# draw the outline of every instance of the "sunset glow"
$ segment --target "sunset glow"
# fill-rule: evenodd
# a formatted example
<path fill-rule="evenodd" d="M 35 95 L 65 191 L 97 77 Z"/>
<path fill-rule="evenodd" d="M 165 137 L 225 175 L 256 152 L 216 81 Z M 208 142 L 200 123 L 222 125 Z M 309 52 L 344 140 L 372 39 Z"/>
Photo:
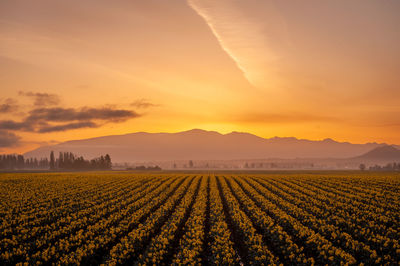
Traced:
<path fill-rule="evenodd" d="M 148 132 L 174 132 L 196 128 L 227 133 L 233 131 L 249 132 L 264 137 L 293 137 L 317 140 L 328 138 L 356 143 L 381 142 L 400 145 L 400 48 L 400 2 L 395 0 L 382 1 L 366 0 L 297 1 L 225 0 L 196 0 L 104 1 L 5 0 L 0 2 L 0 153 L 23 153 L 39 146 L 70 140 L 143 131 Z M 57 107 L 63 114 L 56 118 Z"/>

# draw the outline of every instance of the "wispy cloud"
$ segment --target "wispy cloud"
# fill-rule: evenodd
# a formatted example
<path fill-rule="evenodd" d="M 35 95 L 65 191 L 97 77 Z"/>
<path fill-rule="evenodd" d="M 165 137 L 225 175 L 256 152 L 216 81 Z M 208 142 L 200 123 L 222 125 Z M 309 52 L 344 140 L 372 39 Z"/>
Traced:
<path fill-rule="evenodd" d="M 147 109 L 147 108 L 160 106 L 161 105 L 157 104 L 151 102 L 147 99 L 141 98 L 143 99 L 139 99 L 130 104 L 132 106 L 141 109 Z"/>
<path fill-rule="evenodd" d="M 10 113 L 15 111 L 19 108 L 18 107 L 17 101 L 11 98 L 6 98 L 8 99 L 1 100 L 0 103 L 0 114 L 3 113 Z"/>
<path fill-rule="evenodd" d="M 133 110 L 120 108 L 114 105 L 110 105 L 102 107 L 67 108 L 59 106 L 60 100 L 59 96 L 55 94 L 32 92 L 20 92 L 19 95 L 30 97 L 33 101 L 33 105 L 28 111 L 19 113 L 21 119 L 6 119 L 0 120 L 0 147 L 11 147 L 16 146 L 20 143 L 20 137 L 15 134 L 15 132 L 49 133 L 54 132 L 61 132 L 85 128 L 97 128 L 110 123 L 120 123 L 125 122 L 131 119 L 141 117 L 142 115 Z M 16 100 L 10 98 L 3 101 L 0 105 L 0 112 L 5 113 L 11 112 L 18 107 Z M 136 108 L 147 108 L 154 105 L 145 100 L 137 102 Z"/>
<path fill-rule="evenodd" d="M 29 121 L 36 121 L 57 122 L 80 121 L 99 120 L 113 122 L 122 122 L 128 119 L 141 116 L 134 111 L 122 109 L 114 109 L 109 107 L 99 108 L 84 107 L 79 109 L 73 108 L 68 108 L 57 107 L 53 108 L 40 108 L 34 109 L 29 112 L 29 116 L 24 120 Z"/>
<path fill-rule="evenodd" d="M 30 98 L 34 99 L 34 105 L 39 107 L 40 106 L 48 106 L 57 105 L 60 103 L 60 99 L 58 95 L 54 94 L 45 93 L 31 92 L 26 92 L 20 91 L 18 95 L 23 96 L 32 97 Z"/>
<path fill-rule="evenodd" d="M 29 111 L 28 115 L 20 121 L 8 120 L 0 120 L 0 130 L 23 131 L 45 133 L 59 131 L 64 131 L 81 128 L 91 128 L 98 127 L 106 123 L 118 123 L 127 121 L 127 120 L 141 116 L 141 115 L 132 110 L 118 109 L 114 109 L 109 107 L 99 108 L 92 108 L 86 107 L 78 109 L 74 108 L 69 108 L 55 107 L 53 108 L 36 108 Z"/>
<path fill-rule="evenodd" d="M 244 74 L 246 78 L 252 85 L 260 87 L 269 86 L 264 82 L 273 76 L 271 72 L 278 71 L 279 50 L 287 48 L 290 44 L 287 34 L 285 22 L 275 8 L 271 1 L 247 0 L 249 1 L 223 0 L 218 1 L 210 0 L 188 0 L 188 4 L 203 18 L 217 39 L 223 49 L 234 61 Z"/>
<path fill-rule="evenodd" d="M 0 130 L 0 148 L 4 148 L 17 146 L 19 144 L 20 138 L 20 137 L 11 132 L 6 131 L 4 130 Z"/>
<path fill-rule="evenodd" d="M 95 128 L 100 126 L 100 125 L 90 121 L 86 121 L 88 122 L 80 122 L 68 123 L 60 125 L 56 125 L 44 126 L 40 127 L 38 132 L 43 133 L 56 132 L 61 131 L 65 131 L 74 129 L 89 128 Z"/>

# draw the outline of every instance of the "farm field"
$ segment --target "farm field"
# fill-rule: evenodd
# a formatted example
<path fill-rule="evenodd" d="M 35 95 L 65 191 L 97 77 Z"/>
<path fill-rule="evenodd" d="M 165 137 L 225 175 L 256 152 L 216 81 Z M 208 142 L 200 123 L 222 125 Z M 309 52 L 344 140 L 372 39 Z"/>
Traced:
<path fill-rule="evenodd" d="M 13 265 L 18 263 L 39 264 L 63 264 L 148 265 L 193 264 L 216 265 L 326 265 L 356 264 L 375 265 L 398 265 L 400 260 L 400 173 L 325 172 L 295 173 L 235 173 L 231 172 L 201 173 L 162 173 L 99 172 L 95 173 L 18 173 L 0 174 L 0 265 Z"/>

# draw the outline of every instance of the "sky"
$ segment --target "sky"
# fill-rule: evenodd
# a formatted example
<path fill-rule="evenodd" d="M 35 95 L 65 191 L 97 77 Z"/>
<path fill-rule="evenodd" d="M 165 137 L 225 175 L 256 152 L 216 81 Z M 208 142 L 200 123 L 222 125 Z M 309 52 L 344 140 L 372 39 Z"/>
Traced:
<path fill-rule="evenodd" d="M 225 133 L 232 131 L 248 132 L 267 138 L 277 136 L 318 140 L 328 138 L 356 143 L 377 142 L 400 144 L 400 15 L 400 2 L 396 0 L 273 0 L 145 0 L 85 0 L 1 0 L 0 5 L 0 153 L 22 153 L 43 145 L 49 145 L 69 140 L 136 132 L 174 132 L 197 128 Z"/>

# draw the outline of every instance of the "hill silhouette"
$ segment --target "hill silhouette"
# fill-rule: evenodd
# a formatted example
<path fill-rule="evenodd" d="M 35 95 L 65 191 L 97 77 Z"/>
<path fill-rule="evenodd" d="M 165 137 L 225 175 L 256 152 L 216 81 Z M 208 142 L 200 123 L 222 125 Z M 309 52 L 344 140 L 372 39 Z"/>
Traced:
<path fill-rule="evenodd" d="M 152 161 L 175 160 L 225 160 L 271 158 L 291 159 L 296 158 L 348 158 L 358 156 L 380 146 L 385 146 L 385 144 L 372 143 L 362 144 L 353 144 L 346 142 L 339 142 L 329 139 L 317 141 L 287 137 L 275 137 L 266 139 L 249 133 L 233 132 L 225 134 L 197 129 L 174 133 L 152 133 L 140 132 L 123 135 L 106 136 L 88 139 L 69 141 L 55 145 L 42 147 L 26 153 L 25 156 L 39 158 L 49 156 L 52 149 L 56 154 L 60 151 L 69 151 L 90 158 L 106 153 L 110 154 L 114 162 Z"/>
<path fill-rule="evenodd" d="M 395 147 L 396 146 L 389 145 L 385 145 L 383 146 L 377 147 L 359 156 L 355 157 L 355 159 L 362 160 L 367 162 L 371 161 L 378 162 L 399 162 L 400 160 L 400 150 Z"/>

